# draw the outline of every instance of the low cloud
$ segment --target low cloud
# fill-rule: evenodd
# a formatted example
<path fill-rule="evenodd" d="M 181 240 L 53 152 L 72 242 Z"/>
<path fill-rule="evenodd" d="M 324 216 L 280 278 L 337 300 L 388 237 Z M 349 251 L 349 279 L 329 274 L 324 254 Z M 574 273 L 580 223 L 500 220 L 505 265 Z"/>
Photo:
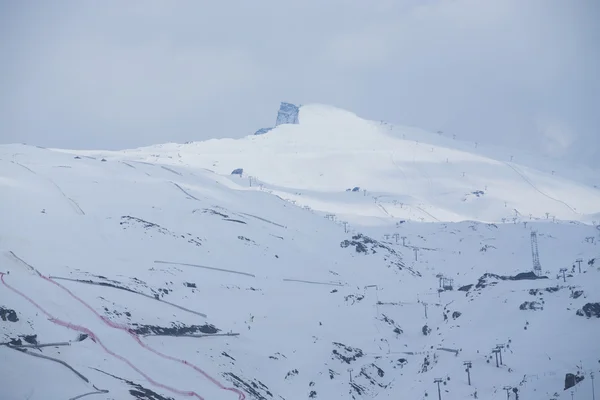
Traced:
<path fill-rule="evenodd" d="M 576 139 L 575 133 L 563 122 L 548 116 L 541 116 L 536 119 L 536 127 L 541 136 L 541 142 L 545 153 L 550 156 L 559 157 L 567 154 Z"/>

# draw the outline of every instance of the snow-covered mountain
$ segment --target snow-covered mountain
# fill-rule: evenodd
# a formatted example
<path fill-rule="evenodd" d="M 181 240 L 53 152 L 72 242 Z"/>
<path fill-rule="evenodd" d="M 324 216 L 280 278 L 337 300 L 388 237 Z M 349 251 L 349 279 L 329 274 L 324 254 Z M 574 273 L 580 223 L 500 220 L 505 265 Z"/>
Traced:
<path fill-rule="evenodd" d="M 451 136 L 364 120 L 348 112 L 321 105 L 300 106 L 297 116 L 262 135 L 184 144 L 167 144 L 118 152 L 46 149 L 23 145 L 0 145 L 0 309 L 1 399 L 141 399 L 437 399 L 439 386 L 442 399 L 548 399 L 591 398 L 593 371 L 600 377 L 600 253 L 599 248 L 600 192 L 595 171 L 572 170 L 526 154 L 462 142 Z M 532 273 L 532 239 L 536 239 L 542 271 Z"/>

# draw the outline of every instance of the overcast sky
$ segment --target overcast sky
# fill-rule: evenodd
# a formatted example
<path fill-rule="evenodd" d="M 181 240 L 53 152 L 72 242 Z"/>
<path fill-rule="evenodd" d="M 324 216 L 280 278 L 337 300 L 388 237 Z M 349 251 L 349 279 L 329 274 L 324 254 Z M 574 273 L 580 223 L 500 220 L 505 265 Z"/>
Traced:
<path fill-rule="evenodd" d="M 600 2 L 596 0 L 282 0 L 154 1 L 0 1 L 0 143 L 21 142 L 52 147 L 120 149 L 171 141 L 180 142 L 218 137 L 243 137 L 261 127 L 273 126 L 280 101 L 329 104 L 348 109 L 366 118 L 448 132 L 469 140 L 530 148 L 554 156 L 591 161 L 600 159 Z"/>

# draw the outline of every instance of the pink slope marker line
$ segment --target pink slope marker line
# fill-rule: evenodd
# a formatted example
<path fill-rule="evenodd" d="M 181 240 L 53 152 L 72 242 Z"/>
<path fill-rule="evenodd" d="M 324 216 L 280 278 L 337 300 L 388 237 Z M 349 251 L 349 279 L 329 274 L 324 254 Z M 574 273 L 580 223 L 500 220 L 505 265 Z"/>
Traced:
<path fill-rule="evenodd" d="M 162 353 L 142 342 L 138 335 L 131 331 L 127 326 L 113 322 L 106 317 L 101 315 L 91 306 L 64 286 L 50 278 L 43 275 L 39 275 L 44 279 L 52 283 L 67 292 L 71 296 L 78 301 L 96 315 L 101 320 L 110 327 L 121 330 L 127 333 L 141 346 L 145 349 L 163 358 L 180 363 L 193 369 L 222 390 L 229 391 L 237 394 L 239 400 L 245 400 L 245 394 L 241 391 L 235 388 L 230 388 L 226 387 L 199 367 L 185 360 L 176 358 Z"/>
<path fill-rule="evenodd" d="M 51 322 L 75 331 L 87 334 L 92 340 L 101 346 L 106 353 L 122 361 L 132 368 L 152 384 L 156 386 L 176 394 L 189 397 L 195 397 L 201 400 L 205 399 L 194 391 L 187 391 L 176 389 L 158 382 L 154 380 L 147 375 L 125 358 L 109 350 L 100 340 L 97 335 L 87 328 L 64 321 L 54 317 L 37 303 L 22 292 L 6 283 L 4 279 L 4 273 L 0 272 L 0 279 L 7 288 L 22 297 L 38 309 L 49 318 Z M 41 275 L 44 279 L 48 279 Z"/>

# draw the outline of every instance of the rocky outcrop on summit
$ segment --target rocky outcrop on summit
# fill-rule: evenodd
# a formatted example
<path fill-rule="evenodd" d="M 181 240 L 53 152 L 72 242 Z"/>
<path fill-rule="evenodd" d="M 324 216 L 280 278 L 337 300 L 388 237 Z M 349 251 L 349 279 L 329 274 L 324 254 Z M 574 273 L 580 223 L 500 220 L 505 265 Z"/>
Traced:
<path fill-rule="evenodd" d="M 278 126 L 282 124 L 299 124 L 298 114 L 299 116 L 299 106 L 289 103 L 282 102 L 279 110 L 275 126 Z"/>
<path fill-rule="evenodd" d="M 272 130 L 274 128 L 261 128 L 255 132 L 254 135 L 260 135 L 265 134 Z"/>
<path fill-rule="evenodd" d="M 300 106 L 297 106 L 291 103 L 281 102 L 276 121 L 275 126 L 278 126 L 284 124 L 299 124 L 299 118 L 298 118 Z M 262 135 L 267 133 L 274 128 L 261 128 L 254 133 L 254 135 Z"/>

